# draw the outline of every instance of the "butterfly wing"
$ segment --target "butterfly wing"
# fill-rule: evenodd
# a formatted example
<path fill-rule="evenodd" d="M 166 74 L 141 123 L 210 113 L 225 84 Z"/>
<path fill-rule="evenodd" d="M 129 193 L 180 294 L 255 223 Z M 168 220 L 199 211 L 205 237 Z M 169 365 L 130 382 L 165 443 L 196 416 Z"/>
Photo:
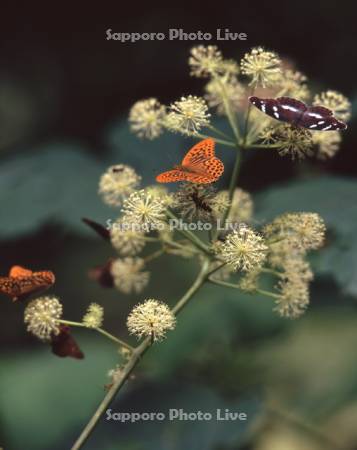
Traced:
<path fill-rule="evenodd" d="M 264 99 L 256 97 L 249 97 L 249 101 L 260 110 L 267 115 L 275 119 L 283 122 L 287 122 L 292 124 L 296 124 L 300 119 L 302 115 L 307 108 L 304 103 L 295 99 L 288 97 L 280 97 L 276 99 Z"/>
<path fill-rule="evenodd" d="M 203 184 L 211 183 L 217 180 L 222 174 L 224 170 L 224 166 L 221 160 L 215 156 L 215 140 L 208 138 L 201 141 L 190 149 L 182 161 L 182 166 L 187 172 L 187 181 Z"/>
<path fill-rule="evenodd" d="M 217 157 L 213 157 L 204 162 L 206 169 L 207 175 L 208 173 L 211 179 L 210 183 L 218 180 L 222 174 L 224 170 L 224 165 L 222 161 L 218 158 Z"/>
<path fill-rule="evenodd" d="M 187 173 L 187 176 L 186 181 L 193 183 L 202 184 L 209 184 L 215 181 L 211 176 L 198 174 L 194 173 Z"/>
<path fill-rule="evenodd" d="M 199 142 L 192 147 L 187 153 L 183 159 L 181 165 L 185 168 L 191 168 L 196 165 L 200 166 L 203 162 L 215 156 L 215 142 L 212 138 L 208 138 Z"/>
<path fill-rule="evenodd" d="M 31 276 L 33 272 L 32 271 L 21 266 L 16 265 L 12 267 L 9 272 L 9 277 L 17 278 L 20 277 L 27 277 Z"/>
<path fill-rule="evenodd" d="M 17 280 L 10 277 L 0 277 L 0 292 L 10 297 L 15 301 L 21 293 L 21 289 L 20 285 Z"/>
<path fill-rule="evenodd" d="M 304 112 L 299 125 L 311 130 L 331 131 L 338 130 L 343 130 L 347 128 L 346 124 L 338 120 L 333 116 L 333 112 L 327 108 L 320 106 L 316 106 L 310 107 Z"/>
<path fill-rule="evenodd" d="M 159 174 L 156 178 L 157 182 L 164 183 L 186 181 L 202 184 L 208 184 L 217 180 L 221 175 L 223 173 L 224 167 L 223 163 L 215 155 L 215 140 L 208 138 L 199 142 L 190 149 L 183 159 L 181 165 L 182 168 L 175 169 Z"/>
<path fill-rule="evenodd" d="M 321 106 L 310 106 L 312 107 L 308 107 L 306 112 L 312 115 L 313 114 L 317 115 L 314 117 L 321 118 L 327 116 L 333 116 L 333 111 L 325 107 Z"/>
<path fill-rule="evenodd" d="M 0 292 L 1 292 L 11 297 L 13 301 L 21 300 L 25 300 L 30 294 L 37 293 L 46 289 L 53 285 L 55 281 L 55 277 L 52 271 L 33 272 L 18 266 L 14 266 L 9 272 L 14 275 L 7 277 L 0 277 Z M 26 275 L 28 272 L 31 275 Z M 23 277 L 22 274 L 25 274 Z"/>
<path fill-rule="evenodd" d="M 177 169 L 173 169 L 162 173 L 160 174 L 156 177 L 156 181 L 160 183 L 166 183 L 183 181 L 187 181 L 187 174 L 185 171 Z"/>
<path fill-rule="evenodd" d="M 84 359 L 84 354 L 80 349 L 77 343 L 73 337 L 70 332 L 70 328 L 64 325 L 60 325 L 60 334 L 53 336 L 51 341 L 52 351 L 54 354 L 60 357 L 72 357 L 76 359 Z"/>

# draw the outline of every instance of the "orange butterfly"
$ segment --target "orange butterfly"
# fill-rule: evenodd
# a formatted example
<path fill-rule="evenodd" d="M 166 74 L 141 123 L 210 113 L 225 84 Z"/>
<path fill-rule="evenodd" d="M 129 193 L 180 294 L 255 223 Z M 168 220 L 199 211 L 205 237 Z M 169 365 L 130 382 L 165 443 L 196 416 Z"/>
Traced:
<path fill-rule="evenodd" d="M 13 266 L 10 271 L 8 277 L 0 277 L 0 292 L 11 297 L 13 301 L 23 300 L 33 293 L 35 293 L 46 289 L 55 283 L 55 275 L 50 271 L 33 272 L 20 266 Z"/>
<path fill-rule="evenodd" d="M 159 183 L 165 183 L 183 181 L 188 181 L 193 183 L 208 184 L 217 181 L 224 171 L 224 166 L 221 160 L 215 157 L 215 140 L 208 138 L 199 142 L 190 149 L 182 161 L 180 165 L 176 166 L 171 170 L 162 173 L 157 176 L 156 179 Z"/>

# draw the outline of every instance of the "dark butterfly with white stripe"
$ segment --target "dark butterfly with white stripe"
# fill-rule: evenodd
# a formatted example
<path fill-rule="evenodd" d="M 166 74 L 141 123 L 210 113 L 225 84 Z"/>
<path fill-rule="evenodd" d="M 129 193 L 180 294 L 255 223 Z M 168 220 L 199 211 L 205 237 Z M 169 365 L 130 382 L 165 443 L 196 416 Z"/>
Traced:
<path fill-rule="evenodd" d="M 338 120 L 333 116 L 333 112 L 329 109 L 322 106 L 306 106 L 302 101 L 287 97 L 282 97 L 275 99 L 264 99 L 252 96 L 248 98 L 251 103 L 264 113 L 282 122 L 287 122 L 295 126 L 306 128 L 312 131 L 315 130 L 327 131 L 331 130 L 343 130 L 347 128 L 346 124 Z"/>

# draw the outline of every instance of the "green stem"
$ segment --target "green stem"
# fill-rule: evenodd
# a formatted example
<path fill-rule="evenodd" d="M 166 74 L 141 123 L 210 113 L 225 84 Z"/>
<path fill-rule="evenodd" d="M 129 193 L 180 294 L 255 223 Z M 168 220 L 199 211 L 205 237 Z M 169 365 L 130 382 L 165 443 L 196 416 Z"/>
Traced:
<path fill-rule="evenodd" d="M 98 422 L 109 406 L 117 393 L 124 384 L 146 351 L 147 351 L 151 344 L 150 338 L 148 338 L 143 341 L 141 345 L 135 348 L 130 358 L 123 369 L 120 376 L 114 382 L 108 391 L 106 395 L 84 429 L 70 450 L 77 450 L 83 447 L 83 446 L 98 423 Z"/>
<path fill-rule="evenodd" d="M 243 143 L 242 147 L 245 148 L 247 142 L 248 132 L 248 128 L 250 115 L 252 107 L 252 104 L 249 102 L 248 108 L 245 120 L 244 129 L 243 139 Z M 254 95 L 254 86 L 253 86 L 250 93 L 250 97 Z"/>
<path fill-rule="evenodd" d="M 215 77 L 215 79 L 221 88 L 222 98 L 226 114 L 231 127 L 235 137 L 237 144 L 240 140 L 240 134 L 235 115 L 234 114 L 232 110 L 224 83 L 223 84 L 221 80 L 219 77 Z"/>
<path fill-rule="evenodd" d="M 213 284 L 222 286 L 236 289 L 240 289 L 239 285 L 232 283 L 220 280 L 212 279 L 214 278 L 210 278 L 207 280 Z"/>
<path fill-rule="evenodd" d="M 130 375 L 140 360 L 152 344 L 149 336 L 137 347 L 133 351 L 129 359 L 123 369 L 121 375 L 113 384 L 95 412 L 85 427 L 77 440 L 74 444 L 71 450 L 78 450 L 83 447 L 83 446 L 93 431 L 100 419 L 107 409 L 116 395 Z M 205 260 L 197 277 L 191 286 L 176 304 L 172 311 L 174 314 L 178 314 L 201 287 L 206 279 L 209 262 Z"/>
<path fill-rule="evenodd" d="M 241 152 L 239 148 L 237 148 L 236 158 L 235 161 L 231 178 L 230 180 L 228 196 L 230 205 L 226 209 L 223 215 L 222 220 L 223 226 L 224 226 L 227 219 L 228 218 L 231 207 L 232 200 L 234 195 L 234 191 L 236 187 L 238 179 L 240 167 L 241 159 Z"/>
<path fill-rule="evenodd" d="M 227 264 L 226 262 L 221 262 L 221 264 L 220 264 L 209 272 L 207 275 L 207 279 L 208 278 L 213 274 L 219 270 Z"/>
<path fill-rule="evenodd" d="M 200 133 L 197 132 L 193 135 L 201 139 L 205 139 L 209 138 L 213 139 L 216 143 L 227 146 L 231 147 L 235 147 L 235 143 L 233 141 L 229 141 L 214 137 Z"/>
<path fill-rule="evenodd" d="M 248 144 L 250 145 L 246 145 L 245 148 L 249 148 L 266 149 L 275 149 L 281 147 L 281 144 Z"/>
<path fill-rule="evenodd" d="M 58 322 L 63 324 L 94 330 L 105 336 L 117 344 L 128 349 L 131 353 L 134 349 L 128 344 L 116 337 L 111 334 L 105 330 L 101 328 L 97 327 L 91 328 L 92 327 L 87 327 L 84 323 L 72 321 L 61 319 L 59 319 Z"/>
<path fill-rule="evenodd" d="M 160 240 L 160 238 L 155 237 L 151 237 L 145 236 L 142 238 L 147 242 L 159 242 Z"/>
<path fill-rule="evenodd" d="M 185 246 L 179 243 L 183 241 L 177 241 L 163 240 L 163 245 L 166 247 L 170 247 L 175 248 L 179 250 L 185 249 Z M 197 247 L 191 250 L 195 251 L 194 252 L 198 253 L 197 248 Z"/>
<path fill-rule="evenodd" d="M 206 127 L 209 129 L 217 134 L 218 134 L 226 139 L 231 140 L 232 140 L 230 136 L 229 136 L 225 133 L 218 129 L 212 125 L 211 124 Z"/>
<path fill-rule="evenodd" d="M 180 312 L 192 297 L 200 288 L 207 279 L 207 272 L 209 265 L 208 260 L 205 260 L 198 275 L 197 276 L 194 282 L 191 286 L 176 304 L 172 309 L 172 311 L 176 316 Z"/>
<path fill-rule="evenodd" d="M 284 276 L 283 275 L 282 273 L 276 270 L 268 268 L 263 268 L 262 267 L 261 272 L 267 273 L 280 277 Z"/>
<path fill-rule="evenodd" d="M 261 289 L 257 289 L 254 291 L 262 295 L 270 297 L 276 299 L 280 299 L 281 297 L 280 295 L 272 292 Z"/>
<path fill-rule="evenodd" d="M 189 240 L 199 249 L 205 253 L 210 255 L 210 252 L 208 248 L 205 243 L 198 238 L 195 234 L 188 230 L 181 229 L 177 229 L 178 232 L 184 236 Z M 179 219 L 172 211 L 168 210 L 167 209 L 167 213 L 168 217 L 174 220 L 179 220 Z"/>
<path fill-rule="evenodd" d="M 237 151 L 236 157 L 231 178 L 229 188 L 229 197 L 230 205 L 226 210 L 223 216 L 223 224 L 225 224 L 231 208 L 231 203 L 234 195 L 234 191 L 237 185 L 238 178 L 240 169 L 241 159 L 241 155 L 240 142 L 239 135 L 235 134 L 237 141 L 236 143 Z M 247 139 L 249 120 L 250 113 L 251 109 L 251 103 L 249 103 L 248 110 L 246 116 L 244 127 L 243 139 L 242 143 L 241 148 L 245 148 L 246 143 Z M 254 93 L 254 89 L 252 89 L 251 95 L 255 94 Z M 232 129 L 233 127 L 231 123 Z"/>
<path fill-rule="evenodd" d="M 159 257 L 165 253 L 164 249 L 161 248 L 151 254 L 143 258 L 145 262 L 146 263 L 147 263 Z"/>

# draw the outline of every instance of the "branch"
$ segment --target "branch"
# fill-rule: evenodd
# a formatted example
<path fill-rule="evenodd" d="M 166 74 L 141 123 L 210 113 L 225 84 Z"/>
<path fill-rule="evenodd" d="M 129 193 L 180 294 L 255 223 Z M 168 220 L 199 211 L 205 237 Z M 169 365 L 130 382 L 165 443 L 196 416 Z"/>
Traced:
<path fill-rule="evenodd" d="M 71 450 L 80 450 L 89 437 L 98 423 L 100 419 L 107 409 L 116 395 L 130 375 L 140 360 L 152 344 L 150 337 L 148 337 L 137 347 L 133 350 L 129 360 L 124 367 L 120 377 L 116 379 L 94 414 L 91 418 L 74 444 Z M 180 312 L 193 296 L 201 287 L 206 280 L 209 263 L 208 260 L 205 260 L 197 277 L 191 286 L 176 304 L 172 310 L 172 312 L 176 315 Z"/>

